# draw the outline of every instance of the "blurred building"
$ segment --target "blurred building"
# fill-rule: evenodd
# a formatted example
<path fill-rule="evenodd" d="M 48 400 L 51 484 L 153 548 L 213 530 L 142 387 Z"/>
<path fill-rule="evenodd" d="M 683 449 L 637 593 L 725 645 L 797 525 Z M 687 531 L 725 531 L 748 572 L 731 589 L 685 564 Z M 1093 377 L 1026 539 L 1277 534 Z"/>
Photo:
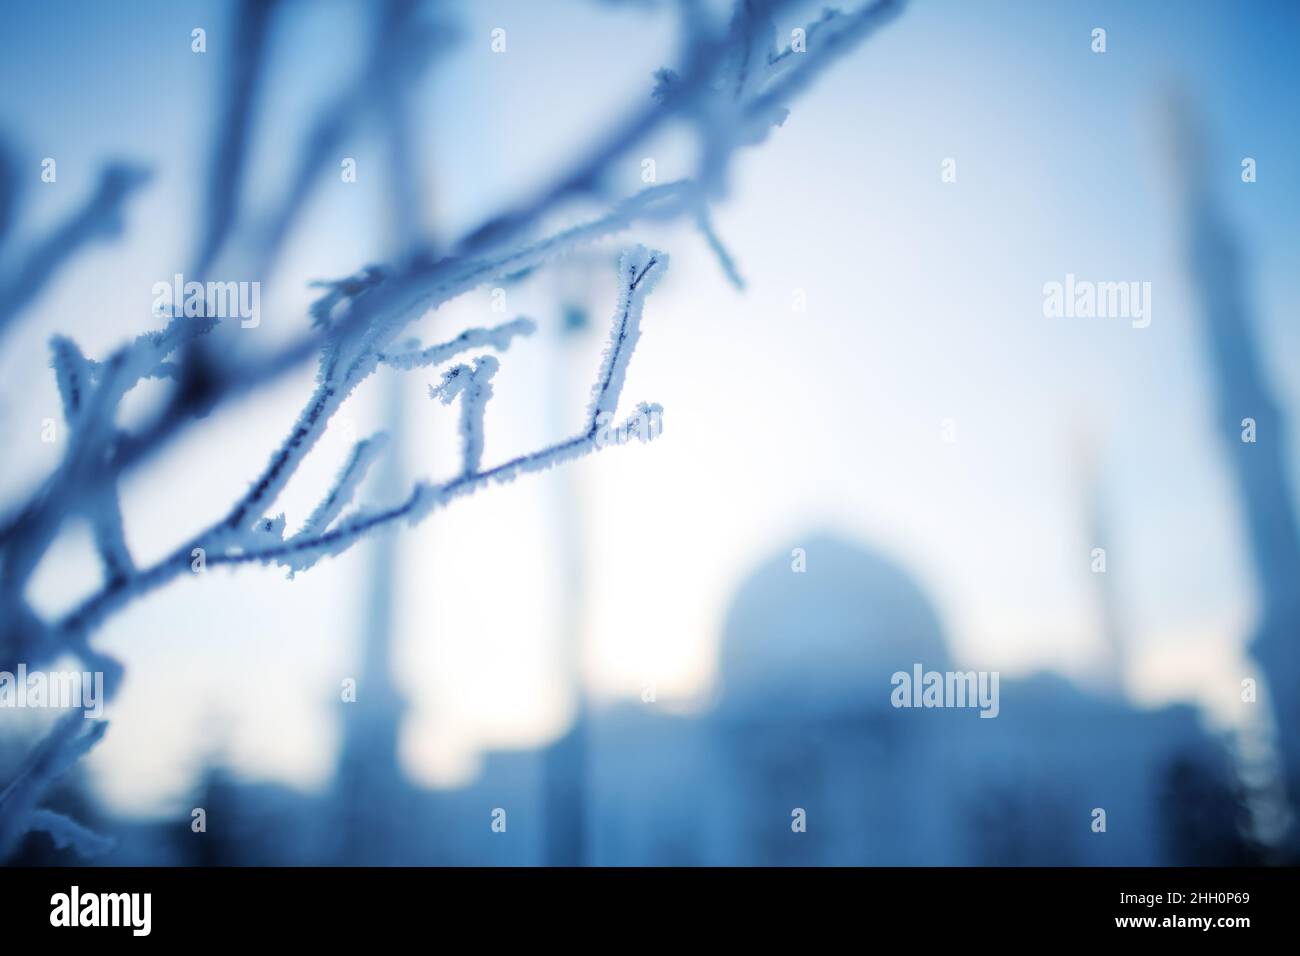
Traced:
<path fill-rule="evenodd" d="M 1046 674 L 999 682 L 999 714 L 987 720 L 974 708 L 894 708 L 890 699 L 895 671 L 991 669 L 952 663 L 938 617 L 916 582 L 893 563 L 850 542 L 824 536 L 803 539 L 807 570 L 795 573 L 784 550 L 754 570 L 733 598 L 721 645 L 717 705 L 697 718 L 666 714 L 654 703 L 621 704 L 585 717 L 589 753 L 583 789 L 585 863 L 609 865 L 1127 865 L 1249 862 L 1226 752 L 1189 706 L 1139 710 L 1112 696 L 1094 696 L 1061 677 Z M 256 864 L 541 865 L 549 858 L 550 813 L 564 813 L 564 804 L 544 799 L 550 755 L 547 749 L 488 752 L 477 780 L 463 788 L 429 791 L 414 786 L 396 769 L 396 741 L 403 709 L 388 681 L 388 697 L 369 706 L 345 705 L 345 740 L 334 786 L 322 795 L 304 795 L 284 787 L 242 783 L 215 768 L 194 799 L 207 813 L 207 832 L 193 833 L 190 821 L 120 826 L 116 863 Z M 387 642 L 373 632 L 367 643 L 367 676 L 383 671 L 372 655 Z M 1094 832 L 1094 810 L 1105 810 L 1106 832 Z M 792 826 L 799 809 L 807 822 L 803 833 Z"/>
<path fill-rule="evenodd" d="M 936 614 L 915 582 L 895 565 L 848 542 L 825 536 L 804 543 L 808 571 L 794 573 L 788 551 L 775 554 L 740 587 L 728 616 L 721 654 L 721 697 L 715 712 L 698 720 L 658 717 L 645 708 L 625 707 L 605 716 L 595 734 L 596 863 L 874 865 L 1054 864 L 1123 865 L 1225 861 L 1242 858 L 1226 753 L 1188 706 L 1139 711 L 1113 698 L 1092 696 L 1063 678 L 1047 675 L 1000 683 L 1000 713 L 988 720 L 973 709 L 892 707 L 890 676 L 897 671 L 987 668 L 952 665 Z M 798 807 L 806 812 L 807 832 L 793 832 L 792 813 Z M 1095 808 L 1106 810 L 1106 832 L 1092 831 Z M 1171 783 L 1196 789 L 1204 802 L 1186 807 L 1191 791 L 1171 789 Z"/>

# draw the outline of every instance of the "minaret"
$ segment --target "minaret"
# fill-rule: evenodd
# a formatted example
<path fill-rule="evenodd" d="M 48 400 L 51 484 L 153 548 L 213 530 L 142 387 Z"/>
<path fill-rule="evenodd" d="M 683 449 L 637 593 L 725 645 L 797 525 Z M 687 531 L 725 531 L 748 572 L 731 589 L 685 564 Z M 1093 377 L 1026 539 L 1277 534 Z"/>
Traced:
<path fill-rule="evenodd" d="M 1209 170 L 1200 128 L 1185 104 L 1174 104 L 1174 132 L 1189 242 L 1189 265 L 1200 308 L 1202 332 L 1216 394 L 1216 427 L 1236 485 L 1257 587 L 1259 614 L 1250 648 L 1269 687 L 1260 687 L 1260 706 L 1271 704 L 1282 774 L 1274 791 L 1289 793 L 1292 808 L 1300 791 L 1300 540 L 1287 471 L 1286 428 L 1280 408 L 1265 379 L 1243 285 L 1240 248 L 1217 203 L 1212 186 L 1216 178 L 1235 178 L 1235 168 Z M 1254 422 L 1254 441 L 1245 440 L 1248 419 Z"/>
<path fill-rule="evenodd" d="M 393 610 L 400 581 L 398 553 L 400 534 L 388 529 L 362 546 L 370 550 L 368 601 L 359 627 L 362 640 L 356 702 L 349 704 L 336 786 L 343 818 L 342 863 L 376 865 L 421 862 L 412 834 L 414 791 L 401 771 L 398 744 L 405 703 L 392 679 L 392 637 L 396 624 Z M 437 252 L 425 224 L 429 209 L 420 166 L 412 162 L 410 122 L 406 91 L 390 83 L 384 94 L 382 108 L 388 180 L 380 223 L 389 261 L 408 261 L 418 253 L 432 257 Z M 404 406 L 400 374 L 382 374 L 389 444 L 382 455 L 373 495 L 375 501 L 398 502 L 410 493 L 402 465 Z M 374 7 L 374 29 L 393 36 L 411 28 L 416 5 L 405 2 Z"/>
<path fill-rule="evenodd" d="M 343 743 L 336 781 L 342 832 L 342 862 L 352 865 L 394 864 L 409 847 L 402 834 L 410 825 L 403 826 L 404 808 L 411 789 L 401 771 L 397 747 L 405 703 L 392 679 L 391 663 L 394 599 L 399 575 L 396 551 L 400 535 L 387 531 L 362 546 L 370 550 L 368 597 L 360 624 L 361 656 L 356 677 L 356 701 L 344 704 Z M 390 374 L 386 383 L 390 442 L 382 457 L 374 495 L 379 501 L 397 501 L 403 496 L 401 459 L 402 403 L 399 376 Z"/>
<path fill-rule="evenodd" d="M 560 596 L 556 626 L 558 653 L 574 710 L 573 722 L 563 735 L 544 750 L 542 778 L 544 806 L 544 861 L 549 866 L 580 866 L 590 862 L 588 842 L 589 801 L 590 711 L 582 671 L 586 625 L 586 556 L 580 474 L 574 469 L 559 469 L 551 474 L 553 535 L 560 578 Z M 553 341 L 555 372 L 550 376 L 549 415 L 554 431 L 570 427 L 573 411 L 564 401 L 559 385 L 568 373 L 581 374 L 572 369 L 574 345 L 589 327 L 585 310 L 579 303 L 585 290 L 564 289 L 562 282 L 558 297 L 564 310 L 561 328 Z"/>
<path fill-rule="evenodd" d="M 1121 696 L 1124 690 L 1123 683 L 1128 661 L 1129 643 L 1125 633 L 1119 598 L 1112 575 L 1107 571 L 1098 571 L 1093 568 L 1092 550 L 1098 548 L 1104 549 L 1107 561 L 1113 558 L 1110 513 L 1094 445 L 1086 435 L 1081 432 L 1076 440 L 1079 477 L 1079 490 L 1082 500 L 1084 528 L 1087 535 L 1088 561 L 1106 654 L 1102 676 L 1105 692 L 1112 696 Z"/>

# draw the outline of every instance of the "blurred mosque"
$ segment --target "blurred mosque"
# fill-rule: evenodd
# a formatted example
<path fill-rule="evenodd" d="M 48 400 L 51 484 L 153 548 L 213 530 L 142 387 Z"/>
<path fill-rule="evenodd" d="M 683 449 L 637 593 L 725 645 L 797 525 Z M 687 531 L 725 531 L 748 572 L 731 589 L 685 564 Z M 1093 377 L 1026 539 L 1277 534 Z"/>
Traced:
<path fill-rule="evenodd" d="M 345 736 L 334 786 L 319 796 L 236 780 L 215 767 L 193 800 L 206 811 L 207 832 L 193 833 L 190 819 L 118 825 L 118 848 L 106 862 L 118 864 L 263 865 L 363 864 L 540 865 L 554 860 L 556 834 L 573 832 L 565 811 L 580 812 L 582 862 L 603 865 L 954 865 L 977 864 L 1120 865 L 1246 862 L 1227 750 L 1202 729 L 1196 711 L 1186 705 L 1140 711 L 1112 696 L 1089 694 L 1063 678 L 1045 675 L 1000 683 L 1000 714 L 993 720 L 959 708 L 905 709 L 890 705 L 891 675 L 919 663 L 929 670 L 953 669 L 938 617 L 913 578 L 883 557 L 835 536 L 805 539 L 806 573 L 793 573 L 788 549 L 765 561 L 738 589 L 725 622 L 717 706 L 697 718 L 665 714 L 653 703 L 627 703 L 587 715 L 551 748 L 488 753 L 480 776 L 465 788 L 425 791 L 407 782 L 398 765 L 396 743 L 403 710 L 388 678 L 386 629 L 381 618 L 369 632 L 358 701 L 344 706 Z M 586 737 L 582 798 L 571 805 L 546 801 L 547 761 L 566 752 L 577 734 Z M 1105 811 L 1106 831 L 1093 829 L 1097 808 Z M 504 833 L 491 825 L 498 810 L 504 810 Z"/>

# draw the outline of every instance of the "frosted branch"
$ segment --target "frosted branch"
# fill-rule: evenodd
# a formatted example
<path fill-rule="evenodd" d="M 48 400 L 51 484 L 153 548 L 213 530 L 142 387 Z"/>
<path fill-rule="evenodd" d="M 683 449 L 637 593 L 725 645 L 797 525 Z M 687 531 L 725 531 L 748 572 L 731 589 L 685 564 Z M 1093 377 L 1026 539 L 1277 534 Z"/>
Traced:
<path fill-rule="evenodd" d="M 326 530 L 353 498 L 358 487 L 364 479 L 371 466 L 388 444 L 388 436 L 381 433 L 357 443 L 330 491 L 304 524 L 301 533 L 308 535 L 318 534 Z"/>
<path fill-rule="evenodd" d="M 463 459 L 462 475 L 471 475 L 477 472 L 481 463 L 484 441 L 484 416 L 487 402 L 492 396 L 491 380 L 499 368 L 499 361 L 489 355 L 476 360 L 473 367 L 460 364 L 447 371 L 439 385 L 430 389 L 430 397 L 438 399 L 445 405 L 450 405 L 458 396 L 461 401 L 460 433 L 462 441 Z"/>
<path fill-rule="evenodd" d="M 621 257 L 619 268 L 622 281 L 619 305 L 612 324 L 611 334 L 592 393 L 592 400 L 588 415 L 588 435 L 594 435 L 600 415 L 612 416 L 616 411 L 631 356 L 640 337 L 640 323 L 646 297 L 666 269 L 668 261 L 666 254 L 638 246 Z"/>
<path fill-rule="evenodd" d="M 600 427 L 594 433 L 579 435 L 536 452 L 520 456 L 486 470 L 464 475 L 440 485 L 418 483 L 404 502 L 386 509 L 366 509 L 341 520 L 330 530 L 314 538 L 297 537 L 265 549 L 252 549 L 209 557 L 208 565 L 230 565 L 250 563 L 276 563 L 290 569 L 291 573 L 307 570 L 324 558 L 341 554 L 372 533 L 404 520 L 413 526 L 434 511 L 489 485 L 507 483 L 522 475 L 540 472 L 595 452 L 605 446 L 599 438 Z M 621 444 L 634 435 L 648 442 L 658 435 L 659 427 L 649 423 L 662 421 L 662 407 L 643 403 L 636 413 L 611 432 L 608 444 Z"/>
<path fill-rule="evenodd" d="M 102 855 L 112 849 L 115 842 L 112 838 L 98 834 L 60 813 L 47 809 L 36 809 L 30 813 L 28 828 L 30 832 L 45 832 L 50 836 L 56 848 L 60 849 L 73 848 L 82 858 L 89 859 Z"/>
<path fill-rule="evenodd" d="M 0 333 L 42 290 L 54 274 L 86 246 L 95 241 L 117 236 L 123 230 L 122 209 L 128 197 L 150 178 L 150 174 L 141 167 L 115 162 L 103 171 L 97 190 L 85 206 L 33 248 L 9 275 L 0 280 Z"/>
<path fill-rule="evenodd" d="M 228 46 L 230 59 L 224 74 L 219 119 L 209 164 L 205 202 L 205 218 L 192 272 L 195 276 L 203 276 L 214 262 L 235 222 L 251 135 L 256 97 L 264 71 L 270 19 L 278 0 L 240 0 L 234 19 L 232 35 L 239 39 Z"/>
<path fill-rule="evenodd" d="M 53 352 L 52 365 L 56 375 L 56 382 L 62 403 L 65 420 L 70 428 L 75 428 L 82 405 L 90 384 L 91 367 L 74 341 L 64 336 L 55 336 L 50 344 Z"/>
<path fill-rule="evenodd" d="M 22 837 L 34 826 L 33 815 L 36 803 L 48 788 L 82 756 L 97 744 L 107 730 L 108 722 L 103 720 L 87 720 L 79 710 L 61 718 L 33 752 L 17 777 L 0 794 L 0 860 L 4 859 Z"/>
<path fill-rule="evenodd" d="M 90 523 L 107 580 L 119 580 L 130 574 L 134 567 L 125 539 L 116 481 L 109 480 L 85 497 L 82 509 Z M 67 423 L 74 440 L 79 437 L 84 403 L 91 386 L 92 368 L 74 341 L 57 335 L 52 341 L 53 365 Z"/>
<path fill-rule="evenodd" d="M 521 317 L 491 328 L 474 328 L 466 330 L 452 340 L 422 349 L 415 345 L 403 351 L 380 355 L 381 362 L 393 368 L 405 371 L 441 364 L 458 354 L 473 348 L 489 346 L 503 352 L 508 350 L 513 338 L 519 335 L 531 335 L 536 329 L 536 323 L 529 319 Z"/>
<path fill-rule="evenodd" d="M 597 451 L 609 444 L 622 444 L 634 436 L 647 443 L 662 431 L 662 406 L 643 403 L 621 426 L 611 429 L 608 424 L 617 407 L 630 359 L 640 334 L 640 324 L 646 297 L 668 266 L 667 254 L 638 246 L 621 256 L 618 272 L 622 278 L 619 302 L 611 323 L 610 343 L 604 355 L 592 391 L 593 399 L 583 431 L 574 437 L 485 470 L 479 470 L 482 450 L 482 409 L 491 392 L 488 382 L 498 363 L 488 355 L 479 359 L 474 370 L 463 364 L 449 371 L 433 394 L 447 402 L 460 395 L 462 403 L 461 431 L 465 449 L 465 464 L 459 476 L 442 484 L 418 483 L 404 502 L 384 509 L 363 509 L 339 520 L 331 529 L 315 535 L 303 533 L 286 540 L 282 538 L 283 521 L 266 521 L 266 530 L 275 543 L 263 546 L 248 540 L 249 546 L 208 556 L 207 564 L 275 563 L 295 573 L 307 570 L 324 557 L 339 555 L 372 532 L 403 520 L 413 524 L 456 499 L 488 485 L 508 482 L 523 474 L 538 472 Z M 182 553 L 169 559 L 165 566 L 176 574 L 185 558 Z"/>
<path fill-rule="evenodd" d="M 725 276 L 737 290 L 744 290 L 745 282 L 739 272 L 734 259 L 720 239 L 715 230 L 706 204 L 701 203 L 696 214 L 696 224 L 716 258 Z"/>
<path fill-rule="evenodd" d="M 14 213 L 17 205 L 19 176 L 16 170 L 16 164 L 7 143 L 0 139 L 0 248 L 4 245 L 14 221 Z"/>

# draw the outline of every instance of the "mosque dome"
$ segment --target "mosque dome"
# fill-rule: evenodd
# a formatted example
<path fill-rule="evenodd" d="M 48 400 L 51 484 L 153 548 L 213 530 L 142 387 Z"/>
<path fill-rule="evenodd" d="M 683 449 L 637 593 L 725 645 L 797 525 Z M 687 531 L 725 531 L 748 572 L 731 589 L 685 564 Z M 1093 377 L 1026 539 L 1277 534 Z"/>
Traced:
<path fill-rule="evenodd" d="M 856 544 L 831 535 L 810 535 L 799 542 L 804 568 L 799 572 L 795 544 L 769 558 L 747 577 L 734 596 L 726 616 L 720 658 L 721 708 L 728 713 L 888 709 L 892 675 L 899 670 L 910 672 L 918 662 L 927 670 L 949 670 L 948 654 L 938 617 L 913 577 L 887 559 Z"/>

